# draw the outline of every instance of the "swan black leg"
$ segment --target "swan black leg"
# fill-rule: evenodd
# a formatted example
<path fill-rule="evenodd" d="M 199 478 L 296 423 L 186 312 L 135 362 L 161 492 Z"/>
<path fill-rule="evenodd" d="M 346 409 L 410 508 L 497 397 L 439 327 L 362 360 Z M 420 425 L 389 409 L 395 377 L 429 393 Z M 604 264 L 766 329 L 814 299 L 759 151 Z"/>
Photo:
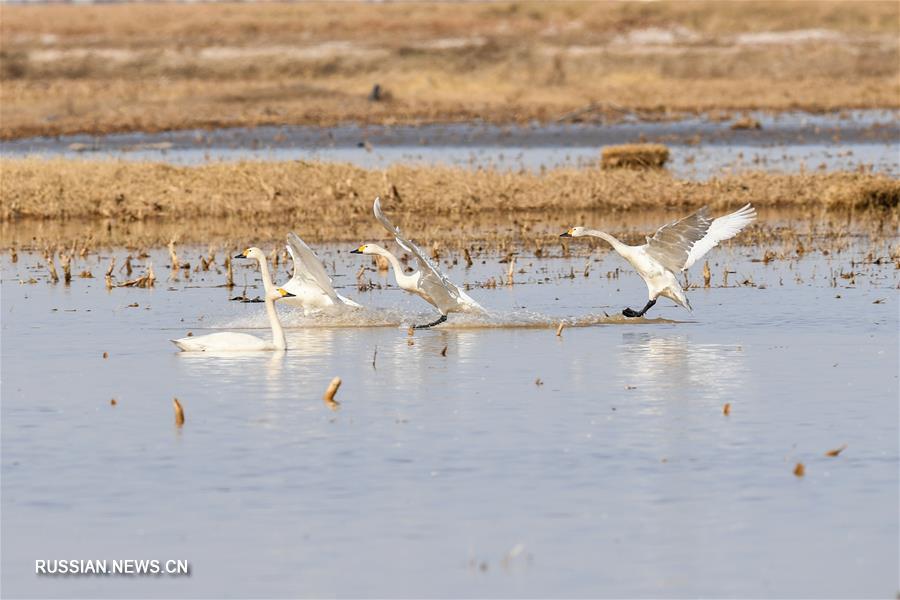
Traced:
<path fill-rule="evenodd" d="M 631 309 L 632 308 L 627 308 L 622 311 L 622 314 L 627 317 L 642 317 L 649 309 L 655 305 L 657 299 L 650 299 L 647 303 L 641 310 L 637 312 Z"/>
<path fill-rule="evenodd" d="M 414 329 L 420 329 L 429 328 L 435 326 L 444 322 L 448 319 L 446 315 L 441 315 L 441 317 L 435 321 L 427 324 L 419 325 L 414 326 Z"/>

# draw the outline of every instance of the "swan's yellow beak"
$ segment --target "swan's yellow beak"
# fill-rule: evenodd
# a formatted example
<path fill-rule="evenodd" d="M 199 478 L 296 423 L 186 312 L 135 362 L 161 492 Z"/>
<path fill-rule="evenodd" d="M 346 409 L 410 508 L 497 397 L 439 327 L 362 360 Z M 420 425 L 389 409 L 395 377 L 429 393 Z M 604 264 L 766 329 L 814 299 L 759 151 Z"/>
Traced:
<path fill-rule="evenodd" d="M 561 236 L 558 237 L 572 237 L 573 231 L 572 227 L 565 232 L 559 235 Z"/>
<path fill-rule="evenodd" d="M 246 258 L 249 252 L 249 249 L 245 249 L 243 252 L 235 256 L 234 258 Z"/>
<path fill-rule="evenodd" d="M 355 254 L 363 254 L 366 248 L 366 245 L 361 245 L 360 247 L 356 249 L 351 251 L 350 253 Z"/>
<path fill-rule="evenodd" d="M 289 292 L 282 288 L 278 288 L 277 290 L 280 295 L 282 298 L 287 297 L 295 297 L 295 295 Z"/>

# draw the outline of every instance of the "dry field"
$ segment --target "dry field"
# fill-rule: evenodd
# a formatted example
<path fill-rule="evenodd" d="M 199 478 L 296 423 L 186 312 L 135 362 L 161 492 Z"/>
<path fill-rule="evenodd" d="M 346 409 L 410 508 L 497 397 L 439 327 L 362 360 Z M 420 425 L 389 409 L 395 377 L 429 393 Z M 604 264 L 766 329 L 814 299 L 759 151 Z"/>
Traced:
<path fill-rule="evenodd" d="M 330 124 L 347 120 L 385 123 L 483 119 L 496 122 L 549 121 L 589 105 L 577 118 L 612 118 L 630 110 L 657 119 L 683 111 L 801 108 L 811 110 L 900 106 L 900 5 L 896 2 L 620 2 L 451 4 L 387 3 L 52 5 L 0 7 L 0 139 L 70 133 L 272 124 Z M 376 82 L 384 89 L 379 101 L 367 98 Z"/>
<path fill-rule="evenodd" d="M 311 241 L 349 240 L 381 232 L 370 213 L 374 196 L 383 195 L 399 223 L 423 234 L 423 239 L 453 240 L 464 226 L 466 238 L 491 237 L 490 230 L 502 222 L 523 238 L 532 238 L 572 220 L 653 214 L 656 219 L 706 204 L 718 210 L 732 209 L 750 201 L 760 209 L 788 209 L 807 216 L 827 209 L 837 214 L 869 212 L 882 222 L 896 221 L 900 199 L 900 182 L 890 177 L 866 173 L 748 174 L 699 182 L 676 179 L 663 170 L 555 169 L 539 174 L 456 168 L 395 166 L 385 170 L 369 170 L 337 163 L 279 162 L 215 163 L 185 168 L 155 163 L 26 159 L 0 161 L 4 192 L 0 218 L 7 241 L 20 229 L 31 231 L 52 222 L 63 239 L 86 237 L 85 232 L 124 226 L 147 243 L 166 242 L 169 236 L 192 242 L 249 236 L 281 238 L 289 227 L 300 227 Z"/>

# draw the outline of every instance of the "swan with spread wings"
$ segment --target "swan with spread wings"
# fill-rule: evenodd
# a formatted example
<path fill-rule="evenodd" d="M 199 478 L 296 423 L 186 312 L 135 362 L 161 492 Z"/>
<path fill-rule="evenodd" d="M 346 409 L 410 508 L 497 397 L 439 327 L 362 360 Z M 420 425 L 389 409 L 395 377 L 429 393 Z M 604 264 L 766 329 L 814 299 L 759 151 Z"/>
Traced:
<path fill-rule="evenodd" d="M 435 264 L 430 261 L 418 246 L 403 236 L 398 228 L 392 224 L 382 211 L 380 198 L 376 197 L 374 204 L 374 215 L 392 236 L 400 247 L 414 256 L 418 264 L 418 271 L 407 274 L 396 256 L 381 246 L 369 242 L 350 252 L 356 254 L 376 254 L 385 257 L 393 268 L 397 285 L 404 290 L 419 296 L 439 310 L 441 316 L 433 322 L 415 326 L 415 328 L 425 328 L 435 326 L 447 320 L 447 314 L 454 312 L 466 312 L 485 313 L 484 308 L 448 279 Z"/>
<path fill-rule="evenodd" d="M 722 241 L 732 238 L 756 219 L 756 211 L 749 203 L 735 212 L 712 220 L 708 215 L 708 208 L 704 207 L 688 216 L 662 227 L 641 246 L 632 246 L 624 244 L 608 233 L 581 227 L 572 227 L 559 237 L 573 237 L 590 236 L 604 239 L 624 258 L 632 265 L 648 286 L 649 301 L 639 312 L 628 308 L 622 310 L 625 317 L 642 317 L 656 302 L 659 296 L 667 297 L 683 307 L 691 310 L 690 304 L 675 274 L 686 270 Z"/>
<path fill-rule="evenodd" d="M 346 308 L 361 308 L 360 304 L 336 292 L 331 279 L 326 272 L 322 263 L 305 242 L 292 231 L 288 234 L 286 247 L 293 261 L 293 271 L 292 278 L 281 287 L 294 296 L 281 301 L 285 304 L 300 307 L 309 312 L 313 311 L 330 310 Z"/>

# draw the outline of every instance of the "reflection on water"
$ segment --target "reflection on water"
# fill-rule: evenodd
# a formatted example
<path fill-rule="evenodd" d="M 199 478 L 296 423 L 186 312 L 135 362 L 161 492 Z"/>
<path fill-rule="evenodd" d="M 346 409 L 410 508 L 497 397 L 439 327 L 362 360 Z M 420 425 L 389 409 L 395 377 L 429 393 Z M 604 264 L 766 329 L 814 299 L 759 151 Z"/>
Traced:
<path fill-rule="evenodd" d="M 651 399 L 655 394 L 677 391 L 691 390 L 692 395 L 709 397 L 717 399 L 727 399 L 734 391 L 747 385 L 743 349 L 738 346 L 692 342 L 687 334 L 663 334 L 647 332 L 627 332 L 622 334 L 622 348 L 616 357 L 622 369 L 644 384 L 636 386 L 636 394 Z"/>

